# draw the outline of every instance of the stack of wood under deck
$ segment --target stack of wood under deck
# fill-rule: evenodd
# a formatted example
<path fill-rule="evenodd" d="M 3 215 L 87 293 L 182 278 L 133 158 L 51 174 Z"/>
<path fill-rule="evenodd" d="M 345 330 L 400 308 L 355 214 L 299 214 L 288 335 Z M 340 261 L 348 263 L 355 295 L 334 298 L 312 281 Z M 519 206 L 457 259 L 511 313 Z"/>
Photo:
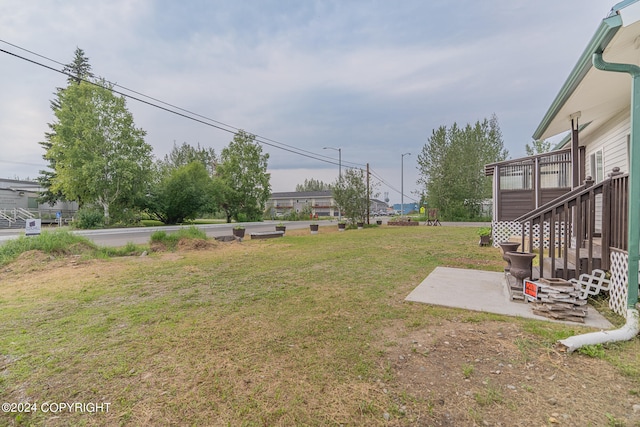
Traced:
<path fill-rule="evenodd" d="M 532 302 L 532 309 L 533 313 L 539 315 L 558 320 L 563 320 L 583 323 L 587 313 L 586 305 L 588 301 L 579 299 L 580 292 L 579 287 L 568 281 L 561 279 L 543 279 L 538 280 L 538 296 L 536 300 Z"/>

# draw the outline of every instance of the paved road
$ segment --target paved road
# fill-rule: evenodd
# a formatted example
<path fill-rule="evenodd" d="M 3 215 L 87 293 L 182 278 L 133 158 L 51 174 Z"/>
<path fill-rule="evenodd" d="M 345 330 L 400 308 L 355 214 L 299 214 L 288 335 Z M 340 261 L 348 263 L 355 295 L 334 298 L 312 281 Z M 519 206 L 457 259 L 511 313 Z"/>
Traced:
<path fill-rule="evenodd" d="M 137 244 L 145 244 L 149 242 L 151 234 L 156 231 L 161 230 L 169 233 L 188 226 L 163 226 L 159 227 L 124 228 L 114 229 L 88 230 L 74 230 L 72 232 L 86 237 L 98 245 L 103 246 L 117 247 L 125 245 L 130 242 Z M 297 229 L 308 228 L 310 221 L 263 221 L 265 222 L 241 223 L 246 229 L 246 236 L 254 232 L 274 231 L 275 225 L 281 222 L 286 225 L 288 229 Z M 205 231 L 208 237 L 218 237 L 228 235 L 232 235 L 232 228 L 238 224 L 209 224 L 197 225 L 196 227 Z M 0 244 L 6 241 L 17 237 L 24 234 L 24 230 L 18 229 L 14 229 L 6 230 L 4 229 L 0 231 Z M 442 226 L 470 226 L 475 227 L 490 226 L 490 223 L 447 223 Z M 335 226 L 337 221 L 319 221 L 320 226 Z"/>
<path fill-rule="evenodd" d="M 161 230 L 170 233 L 188 226 L 162 226 L 158 227 L 123 228 L 111 229 L 89 230 L 72 230 L 73 233 L 86 237 L 98 245 L 116 247 L 125 245 L 130 242 L 137 244 L 143 244 L 148 243 L 153 232 Z M 273 231 L 276 224 L 281 222 L 286 225 L 288 229 L 308 228 L 309 221 L 296 221 L 292 222 L 284 221 L 266 221 L 258 223 L 210 224 L 196 225 L 196 227 L 204 231 L 208 237 L 216 237 L 228 235 L 232 235 L 232 230 L 234 226 L 241 225 L 245 226 L 247 236 L 253 232 Z M 9 230 L 0 230 L 0 244 L 6 241 L 17 237 L 24 234 L 24 230 L 18 229 L 13 229 Z M 327 225 L 331 224 L 335 224 L 335 222 L 327 222 Z"/>

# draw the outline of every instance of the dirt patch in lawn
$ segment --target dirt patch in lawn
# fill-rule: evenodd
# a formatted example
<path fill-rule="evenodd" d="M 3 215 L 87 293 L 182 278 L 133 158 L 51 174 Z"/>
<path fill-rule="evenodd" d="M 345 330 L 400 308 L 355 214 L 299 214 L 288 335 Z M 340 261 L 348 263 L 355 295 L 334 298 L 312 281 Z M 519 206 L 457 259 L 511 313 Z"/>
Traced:
<path fill-rule="evenodd" d="M 553 347 L 541 348 L 539 336 L 525 332 L 518 322 L 486 320 L 470 324 L 464 316 L 450 320 L 443 320 L 427 328 L 405 330 L 401 324 L 383 331 L 386 342 L 385 355 L 393 380 L 379 384 L 383 391 L 397 396 L 399 408 L 410 425 L 449 426 L 603 426 L 640 426 L 638 384 L 606 361 L 576 353 L 569 355 Z"/>

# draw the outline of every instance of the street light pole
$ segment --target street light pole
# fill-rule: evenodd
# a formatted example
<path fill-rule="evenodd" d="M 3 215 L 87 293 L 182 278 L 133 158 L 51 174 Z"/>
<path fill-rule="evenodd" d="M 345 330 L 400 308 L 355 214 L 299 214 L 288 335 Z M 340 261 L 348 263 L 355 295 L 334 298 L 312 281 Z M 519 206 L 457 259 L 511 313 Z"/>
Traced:
<path fill-rule="evenodd" d="M 404 215 L 404 201 L 403 178 L 403 159 L 405 155 L 411 155 L 411 153 L 403 153 L 405 154 L 401 154 L 401 215 Z"/>
<path fill-rule="evenodd" d="M 323 149 L 330 149 L 338 151 L 339 155 L 339 179 L 341 182 L 341 176 L 342 178 L 341 171 L 341 148 L 327 147 L 323 147 Z M 340 209 L 338 209 L 339 217 L 339 221 L 341 221 L 341 213 Z"/>

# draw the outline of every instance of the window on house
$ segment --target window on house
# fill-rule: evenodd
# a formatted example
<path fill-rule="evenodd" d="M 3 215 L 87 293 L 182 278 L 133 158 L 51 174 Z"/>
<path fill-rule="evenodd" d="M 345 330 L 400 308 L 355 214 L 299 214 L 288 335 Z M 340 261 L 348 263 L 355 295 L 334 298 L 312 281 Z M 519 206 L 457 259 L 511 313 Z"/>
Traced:
<path fill-rule="evenodd" d="M 571 180 L 572 176 L 571 171 L 571 155 L 568 151 L 561 154 L 548 154 L 539 158 L 540 188 L 556 188 L 571 187 Z"/>
<path fill-rule="evenodd" d="M 500 167 L 500 188 L 504 190 L 511 190 L 532 189 L 532 165 L 530 164 L 518 163 L 520 164 L 515 164 L 505 165 Z"/>
<path fill-rule="evenodd" d="M 601 149 L 591 154 L 590 158 L 590 162 L 591 176 L 594 180 L 595 183 L 599 183 L 604 179 L 603 160 L 603 153 Z"/>

